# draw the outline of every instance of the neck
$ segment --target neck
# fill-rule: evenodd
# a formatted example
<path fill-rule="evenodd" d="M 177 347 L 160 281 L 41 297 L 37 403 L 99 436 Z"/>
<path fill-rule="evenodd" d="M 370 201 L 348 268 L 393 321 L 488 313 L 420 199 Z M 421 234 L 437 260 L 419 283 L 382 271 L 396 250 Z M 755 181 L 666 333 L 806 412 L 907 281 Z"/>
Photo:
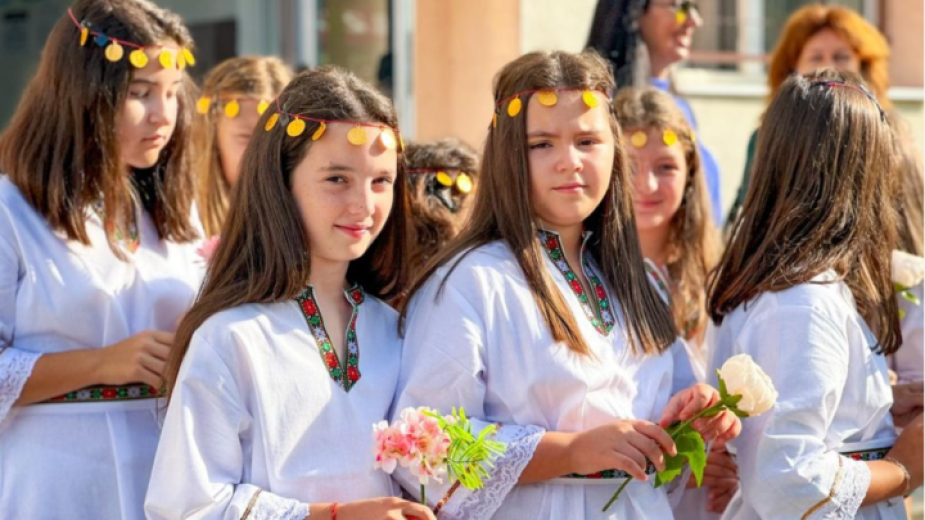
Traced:
<path fill-rule="evenodd" d="M 579 258 L 582 243 L 583 225 L 581 224 L 566 226 L 559 226 L 540 221 L 540 228 L 555 232 L 559 235 L 560 243 L 567 258 L 572 262 Z"/>
<path fill-rule="evenodd" d="M 639 232 L 639 240 L 643 256 L 647 258 L 659 266 L 663 266 L 667 264 L 667 255 L 669 230 L 668 226 L 661 226 Z"/>
<path fill-rule="evenodd" d="M 651 75 L 656 78 L 663 80 L 667 80 L 669 77 L 670 68 L 672 64 L 670 61 L 661 60 L 651 56 L 650 61 Z"/>
<path fill-rule="evenodd" d="M 347 288 L 346 274 L 349 266 L 349 262 L 340 262 L 323 259 L 312 256 L 311 261 L 311 266 L 310 281 L 316 293 L 323 294 L 329 296 L 343 293 Z"/>

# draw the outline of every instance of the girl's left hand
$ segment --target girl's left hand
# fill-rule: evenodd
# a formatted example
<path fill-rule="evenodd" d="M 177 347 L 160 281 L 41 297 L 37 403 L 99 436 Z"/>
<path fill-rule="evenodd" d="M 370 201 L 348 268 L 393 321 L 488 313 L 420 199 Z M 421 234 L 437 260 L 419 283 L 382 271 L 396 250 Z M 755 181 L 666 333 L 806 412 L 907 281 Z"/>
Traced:
<path fill-rule="evenodd" d="M 713 405 L 720 400 L 719 392 L 714 388 L 706 384 L 698 383 L 674 395 L 666 407 L 659 422 L 660 427 L 667 429 L 673 423 L 687 420 L 700 411 Z M 738 417 L 730 411 L 725 410 L 711 417 L 705 417 L 698 419 L 692 423 L 692 427 L 701 434 L 706 443 L 713 442 L 720 448 L 728 441 L 738 436 L 741 431 L 741 423 Z"/>

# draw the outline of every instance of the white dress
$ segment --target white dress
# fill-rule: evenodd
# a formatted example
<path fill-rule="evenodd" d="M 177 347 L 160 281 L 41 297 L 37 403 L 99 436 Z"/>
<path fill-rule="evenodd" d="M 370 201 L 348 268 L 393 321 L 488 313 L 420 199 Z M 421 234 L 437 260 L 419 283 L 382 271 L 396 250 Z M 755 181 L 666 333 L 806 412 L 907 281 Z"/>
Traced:
<path fill-rule="evenodd" d="M 386 418 L 398 377 L 401 348 L 395 311 L 377 299 L 352 289 L 348 297 L 357 300 L 354 327 L 348 330 L 347 371 L 332 352 L 324 362 L 321 353 L 329 347 L 322 325 L 311 332 L 307 322 L 319 313 L 312 301 L 302 306 L 294 301 L 237 307 L 212 316 L 196 331 L 184 360 L 164 424 L 145 505 L 148 519 L 196 519 L 303 520 L 311 502 L 345 502 L 397 494 L 397 488 L 385 472 L 373 470 L 373 424 Z M 349 378 L 349 392 L 344 389 L 344 377 Z M 338 370 L 336 382 L 328 367 Z"/>
<path fill-rule="evenodd" d="M 438 517 L 443 519 L 556 520 L 568 518 L 639 520 L 671 520 L 672 514 L 665 488 L 655 489 L 650 482 L 632 482 L 605 515 L 600 510 L 624 480 L 566 478 L 532 485 L 516 485 L 545 431 L 580 432 L 620 419 L 658 420 L 672 393 L 675 363 L 688 363 L 678 343 L 667 354 L 651 356 L 635 355 L 630 349 L 616 302 L 607 296 L 603 305 L 613 302 L 614 308 L 603 308 L 604 323 L 592 324 L 593 311 L 577 297 L 574 273 L 565 263 L 555 233 L 540 234 L 540 239 L 547 251 L 545 266 L 573 314 L 593 355 L 586 357 L 574 353 L 565 345 L 554 341 L 540 314 L 519 265 L 505 243 L 495 242 L 472 250 L 447 277 L 449 265 L 439 269 L 414 298 L 407 319 L 400 383 L 393 415 L 397 416 L 406 407 L 429 406 L 447 414 L 452 407 L 464 407 L 478 431 L 490 423 L 501 424 L 495 439 L 507 444 L 507 453 L 497 460 L 485 487 L 474 493 L 460 487 L 446 502 Z M 586 273 L 597 297 L 612 292 L 599 283 L 594 260 L 583 254 Z M 407 471 L 397 470 L 396 477 L 410 494 L 417 496 L 419 484 Z M 451 482 L 428 486 L 427 497 L 432 506 L 444 497 Z M 445 277 L 447 282 L 438 296 L 438 288 Z"/>
<path fill-rule="evenodd" d="M 109 346 L 147 329 L 174 331 L 181 315 L 190 307 L 205 271 L 193 245 L 159 240 L 154 223 L 144 211 L 139 216 L 140 247 L 124 261 L 117 259 L 107 244 L 101 222 L 95 214 L 89 212 L 87 227 L 93 246 L 66 240 L 49 228 L 44 218 L 33 210 L 6 176 L 0 176 L 0 349 L 7 347 L 0 357 L 0 517 L 36 520 L 68 518 L 80 519 L 143 519 L 143 500 L 158 438 L 157 410 L 165 404 L 147 396 L 150 390 L 145 384 L 72 393 L 60 402 L 13 407 L 41 354 Z"/>
<path fill-rule="evenodd" d="M 808 282 L 777 293 L 765 293 L 727 315 L 709 340 L 711 369 L 719 368 L 728 357 L 747 352 L 771 377 L 780 396 L 774 408 L 759 417 L 744 419 L 742 435 L 731 442 L 739 465 L 740 489 L 723 516 L 723 520 L 846 519 L 906 519 L 903 501 L 895 499 L 859 509 L 872 477 L 866 464 L 842 454 L 892 446 L 895 436 L 890 412 L 892 397 L 885 356 L 874 353 L 876 339 L 858 313 L 850 290 L 831 270 Z"/>

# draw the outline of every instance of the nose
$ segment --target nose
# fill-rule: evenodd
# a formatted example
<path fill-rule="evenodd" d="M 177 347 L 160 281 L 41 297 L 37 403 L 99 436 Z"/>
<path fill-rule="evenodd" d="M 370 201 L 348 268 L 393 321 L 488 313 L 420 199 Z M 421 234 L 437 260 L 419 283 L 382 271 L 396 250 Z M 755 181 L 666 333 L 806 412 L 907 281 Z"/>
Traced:
<path fill-rule="evenodd" d="M 633 187 L 637 194 L 641 195 L 645 195 L 653 193 L 657 190 L 658 184 L 656 176 L 649 165 L 643 162 L 638 162 L 636 170 L 632 174 L 632 181 Z"/>
<path fill-rule="evenodd" d="M 703 25 L 704 21 L 698 9 L 692 6 L 690 9 L 689 14 L 687 18 L 686 24 L 696 29 Z"/>
<path fill-rule="evenodd" d="M 168 126 L 174 121 L 178 107 L 176 97 L 168 97 L 168 94 L 165 93 L 159 96 L 153 96 L 148 108 L 148 118 L 150 123 L 159 127 Z"/>
<path fill-rule="evenodd" d="M 560 152 L 557 157 L 556 166 L 556 171 L 562 173 L 572 173 L 582 171 L 583 166 L 579 152 L 574 145 L 567 145 L 560 148 Z"/>
<path fill-rule="evenodd" d="M 372 215 L 374 207 L 375 193 L 373 190 L 373 186 L 369 183 L 355 183 L 356 187 L 351 208 L 354 212 L 363 216 Z"/>

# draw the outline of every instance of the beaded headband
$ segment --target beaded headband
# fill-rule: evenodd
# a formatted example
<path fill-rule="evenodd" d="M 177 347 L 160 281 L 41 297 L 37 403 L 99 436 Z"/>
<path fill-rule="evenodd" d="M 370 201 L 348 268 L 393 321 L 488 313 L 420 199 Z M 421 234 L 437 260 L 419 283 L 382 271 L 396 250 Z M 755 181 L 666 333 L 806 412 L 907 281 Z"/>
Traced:
<path fill-rule="evenodd" d="M 391 150 L 398 146 L 399 151 L 404 151 L 405 146 L 399 130 L 384 124 L 378 123 L 343 120 L 333 120 L 311 117 L 299 114 L 293 114 L 283 109 L 277 97 L 276 103 L 277 111 L 270 116 L 263 127 L 268 133 L 278 126 L 285 127 L 287 135 L 291 137 L 298 137 L 307 129 L 307 122 L 318 123 L 311 135 L 311 141 L 318 141 L 326 131 L 328 124 L 335 123 L 347 124 L 355 126 L 347 134 L 347 139 L 352 145 L 359 146 L 365 144 L 369 138 L 366 128 L 376 128 L 381 130 L 377 138 L 384 148 Z"/>
<path fill-rule="evenodd" d="M 511 118 L 515 117 L 522 111 L 523 103 L 521 96 L 529 96 L 535 93 L 540 104 L 546 107 L 554 107 L 558 102 L 558 92 L 571 91 L 578 91 L 582 92 L 582 99 L 585 105 L 589 108 L 594 108 L 600 105 L 600 100 L 595 93 L 599 92 L 610 98 L 608 93 L 597 90 L 578 88 L 547 88 L 522 91 L 499 100 L 496 104 L 496 109 L 493 115 L 492 122 L 492 127 L 497 127 L 498 121 L 498 112 L 506 105 L 506 113 Z"/>

